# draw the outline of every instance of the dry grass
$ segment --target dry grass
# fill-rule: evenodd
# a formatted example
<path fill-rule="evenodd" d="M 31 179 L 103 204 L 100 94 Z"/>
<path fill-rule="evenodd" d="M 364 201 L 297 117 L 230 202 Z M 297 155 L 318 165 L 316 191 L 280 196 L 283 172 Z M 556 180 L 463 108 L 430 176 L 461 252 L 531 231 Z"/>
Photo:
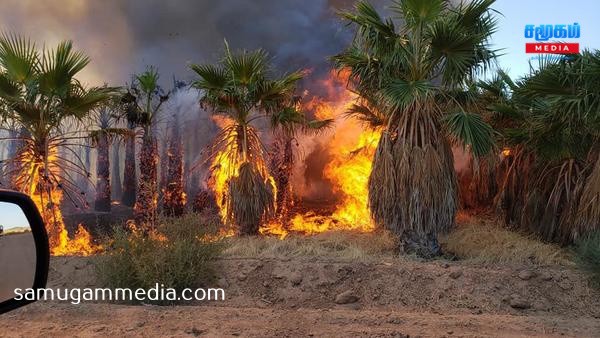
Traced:
<path fill-rule="evenodd" d="M 289 235 L 283 240 L 273 237 L 234 237 L 226 239 L 226 248 L 223 253 L 224 257 L 247 258 L 274 258 L 335 259 L 359 261 L 367 261 L 384 257 L 393 257 L 396 246 L 395 238 L 389 231 L 380 231 L 372 233 L 361 233 L 349 231 L 332 231 L 311 236 L 297 235 Z"/>
<path fill-rule="evenodd" d="M 514 263 L 518 264 L 531 263 L 545 265 L 573 265 L 570 252 L 557 245 L 545 243 L 531 235 L 524 234 L 508 230 L 500 226 L 497 222 L 462 216 L 459 220 L 459 225 L 454 231 L 440 239 L 445 252 L 453 254 L 460 258 L 479 263 Z"/>
<path fill-rule="evenodd" d="M 389 231 L 379 231 L 371 233 L 360 233 L 349 231 L 332 231 L 311 236 L 299 235 L 289 235 L 283 240 L 273 237 L 233 237 L 225 239 L 223 257 L 236 258 L 292 258 L 325 260 L 330 259 L 360 261 L 372 261 L 384 258 L 398 258 L 396 237 Z M 532 264 L 573 266 L 573 262 L 569 251 L 553 244 L 545 243 L 531 236 L 505 229 L 490 220 L 459 214 L 458 220 L 459 226 L 453 232 L 440 238 L 444 251 L 472 263 L 497 264 Z M 403 255 L 399 257 L 414 260 L 415 257 Z"/>

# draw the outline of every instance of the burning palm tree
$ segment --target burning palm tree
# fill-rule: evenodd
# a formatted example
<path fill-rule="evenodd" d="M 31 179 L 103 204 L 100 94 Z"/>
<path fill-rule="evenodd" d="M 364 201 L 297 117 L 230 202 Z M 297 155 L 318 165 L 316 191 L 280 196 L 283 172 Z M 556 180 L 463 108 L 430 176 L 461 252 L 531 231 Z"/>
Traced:
<path fill-rule="evenodd" d="M 315 134 L 323 131 L 329 128 L 333 123 L 334 119 L 313 120 L 309 120 L 301 109 L 300 104 L 300 97 L 295 97 L 293 101 L 293 106 L 286 108 L 275 114 L 271 115 L 271 128 L 275 136 L 271 153 L 271 159 L 270 168 L 277 186 L 277 195 L 276 197 L 277 209 L 281 223 L 285 224 L 288 220 L 290 208 L 293 204 L 291 186 L 291 178 L 297 154 L 294 148 L 299 133 L 308 134 Z"/>
<path fill-rule="evenodd" d="M 23 132 L 11 139 L 20 141 L 21 146 L 13 160 L 16 172 L 10 173 L 17 188 L 31 196 L 36 203 L 45 221 L 50 239 L 51 251 L 56 254 L 69 252 L 67 233 L 64 227 L 59 207 L 63 194 L 78 206 L 85 204 L 85 198 L 72 177 L 73 172 L 89 177 L 75 147 L 82 146 L 76 141 L 89 137 L 89 132 L 78 130 L 74 127 L 83 121 L 93 109 L 109 99 L 113 89 L 105 87 L 84 87 L 75 77 L 89 62 L 89 58 L 82 53 L 73 50 L 71 42 L 63 42 L 53 49 L 45 49 L 40 52 L 30 40 L 11 35 L 1 35 L 0 40 L 0 99 L 4 108 L 1 113 L 4 122 L 16 124 Z M 64 154 L 71 154 L 75 159 L 69 158 Z"/>
<path fill-rule="evenodd" d="M 293 109 L 293 97 L 297 82 L 302 78 L 302 73 L 294 72 L 274 79 L 268 63 L 268 55 L 262 50 L 232 54 L 226 44 L 225 56 L 218 65 L 192 65 L 192 69 L 201 78 L 194 82 L 194 86 L 203 91 L 202 104 L 212 109 L 213 113 L 221 117 L 222 128 L 213 145 L 213 170 L 216 199 L 221 211 L 221 215 L 226 222 L 237 226 L 241 234 L 248 235 L 257 234 L 261 222 L 272 216 L 276 208 L 276 184 L 265 163 L 264 150 L 257 128 L 253 125 L 259 118 L 276 115 L 287 109 Z"/>
<path fill-rule="evenodd" d="M 121 135 L 126 137 L 130 135 L 127 129 L 119 128 L 115 128 L 116 118 L 115 110 L 118 109 L 118 105 L 114 102 L 102 105 L 97 111 L 97 113 L 94 117 L 98 125 L 98 129 L 92 132 L 92 139 L 97 149 L 97 164 L 96 169 L 97 175 L 96 190 L 95 211 L 110 212 L 111 208 L 111 177 L 110 173 L 111 169 L 110 152 L 110 147 L 115 135 Z M 113 174 L 119 175 L 118 171 Z"/>
<path fill-rule="evenodd" d="M 180 216 L 184 213 L 187 200 L 186 194 L 184 191 L 183 164 L 183 146 L 181 138 L 179 119 L 176 113 L 173 118 L 170 137 L 168 138 L 167 151 L 166 175 L 165 173 L 166 180 L 164 189 L 163 204 L 163 213 L 169 216 Z"/>
<path fill-rule="evenodd" d="M 456 177 L 449 141 L 453 141 L 471 149 L 478 157 L 489 152 L 493 143 L 493 130 L 478 114 L 474 114 L 452 99 L 451 92 L 465 87 L 465 83 L 474 78 L 478 70 L 490 64 L 495 54 L 488 46 L 490 35 L 495 31 L 496 21 L 490 13 L 493 0 L 479 0 L 455 6 L 444 0 L 402 0 L 394 3 L 391 9 L 403 26 L 397 27 L 393 19 L 383 19 L 371 4 L 362 0 L 356 4 L 354 12 L 343 12 L 342 16 L 356 27 L 356 35 L 351 45 L 340 54 L 333 57 L 336 67 L 350 70 L 349 87 L 360 95 L 359 102 L 349 112 L 381 131 L 382 135 L 378 144 L 369 181 L 369 208 L 376 224 L 389 228 L 400 236 L 402 250 L 427 256 L 439 254 L 437 234 L 453 227 L 457 203 Z"/>
<path fill-rule="evenodd" d="M 135 76 L 134 81 L 123 100 L 128 108 L 126 112 L 127 118 L 134 126 L 141 127 L 143 133 L 141 149 L 139 156 L 140 178 L 137 196 L 134 208 L 134 216 L 137 225 L 147 230 L 153 229 L 156 224 L 158 197 L 158 189 L 157 174 L 158 158 L 157 141 L 154 132 L 154 127 L 157 122 L 158 114 L 164 102 L 168 101 L 168 94 L 164 93 L 158 85 L 159 74 L 155 68 L 150 67 L 144 72 Z M 126 170 L 129 169 L 126 162 Z"/>

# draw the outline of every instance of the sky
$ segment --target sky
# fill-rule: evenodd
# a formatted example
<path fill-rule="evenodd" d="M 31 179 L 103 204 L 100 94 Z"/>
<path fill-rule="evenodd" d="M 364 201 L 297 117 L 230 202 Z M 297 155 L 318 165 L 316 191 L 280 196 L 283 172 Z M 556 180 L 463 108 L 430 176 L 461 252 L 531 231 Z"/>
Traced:
<path fill-rule="evenodd" d="M 307 69 L 313 71 L 313 79 L 321 78 L 332 67 L 326 58 L 346 47 L 353 34 L 335 14 L 335 9 L 351 7 L 356 0 L 134 0 L 1 0 L 0 19 L 0 30 L 14 32 L 31 37 L 39 44 L 53 45 L 64 39 L 72 39 L 76 47 L 86 52 L 92 59 L 92 63 L 84 71 L 82 80 L 87 83 L 120 85 L 130 80 L 132 73 L 141 71 L 148 65 L 157 65 L 164 81 L 171 81 L 173 76 L 183 80 L 190 80 L 193 76 L 188 67 L 190 63 L 214 62 L 223 51 L 223 40 L 227 39 L 233 48 L 265 48 L 274 56 L 277 67 L 284 71 Z M 522 76 L 528 72 L 528 60 L 531 55 L 526 55 L 523 31 L 526 24 L 567 24 L 578 22 L 581 26 L 581 47 L 600 48 L 600 0 L 499 0 L 492 6 L 502 14 L 499 18 L 499 30 L 493 37 L 494 48 L 501 48 L 506 55 L 499 57 L 499 65 L 513 76 Z M 381 10 L 392 5 L 392 0 L 371 0 L 374 5 Z M 307 86 L 314 87 L 315 80 Z"/>
<path fill-rule="evenodd" d="M 585 48 L 600 49 L 600 0 L 546 0 L 542 1 L 532 0 L 498 0 L 492 7 L 503 14 L 499 17 L 499 30 L 493 37 L 494 48 L 503 48 L 504 55 L 499 58 L 498 63 L 501 68 L 508 71 L 512 78 L 526 75 L 529 71 L 528 59 L 535 54 L 525 54 L 525 42 L 536 42 L 531 39 L 525 39 L 524 34 L 525 25 L 530 24 L 536 25 L 545 24 L 568 24 L 579 23 L 581 27 L 581 39 L 565 42 L 580 42 L 580 50 Z"/>
<path fill-rule="evenodd" d="M 18 205 L 11 203 L 4 202 L 0 202 L 0 225 L 4 226 L 4 231 L 5 231 L 13 227 L 28 227 L 29 224 L 24 213 Z"/>

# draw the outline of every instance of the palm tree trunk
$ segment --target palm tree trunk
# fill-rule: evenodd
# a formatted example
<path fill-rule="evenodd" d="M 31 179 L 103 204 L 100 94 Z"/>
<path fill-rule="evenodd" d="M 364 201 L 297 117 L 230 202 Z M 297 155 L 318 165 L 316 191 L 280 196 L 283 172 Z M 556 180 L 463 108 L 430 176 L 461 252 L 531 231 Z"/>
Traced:
<path fill-rule="evenodd" d="M 110 212 L 111 208 L 111 197 L 110 174 L 109 141 L 107 135 L 104 133 L 100 133 L 97 142 L 97 150 L 98 154 L 97 159 L 97 178 L 96 191 L 95 210 L 102 212 Z"/>
<path fill-rule="evenodd" d="M 166 189 L 168 182 L 169 160 L 169 140 L 164 140 L 160 146 L 159 158 L 160 158 L 158 170 L 159 180 L 158 190 L 159 194 L 159 200 L 164 202 L 164 197 L 165 199 L 164 193 Z M 157 151 L 159 149 L 157 146 Z"/>
<path fill-rule="evenodd" d="M 276 206 L 278 217 L 284 224 L 288 221 L 290 209 L 292 204 L 291 187 L 290 183 L 294 162 L 292 139 L 284 136 L 275 142 L 274 149 L 271 161 L 271 170 L 277 187 L 276 202 Z"/>
<path fill-rule="evenodd" d="M 158 192 L 157 185 L 157 168 L 158 164 L 157 143 L 153 136 L 146 130 L 143 138 L 139 161 L 140 161 L 140 181 L 139 190 L 134 208 L 134 215 L 137 225 L 147 230 L 153 229 L 156 225 Z"/>
<path fill-rule="evenodd" d="M 369 180 L 369 205 L 372 217 L 378 226 L 384 226 L 399 236 L 401 250 L 407 253 L 414 253 L 422 257 L 429 258 L 442 254 L 437 239 L 437 234 L 446 232 L 454 226 L 458 201 L 456 175 L 453 165 L 453 157 L 449 144 L 440 131 L 433 115 L 422 110 L 403 114 L 395 132 L 384 132 L 379 142 L 373 162 L 372 170 Z"/>
<path fill-rule="evenodd" d="M 18 171 L 18 163 L 10 160 L 15 158 L 19 149 L 22 145 L 20 141 L 13 140 L 19 136 L 19 132 L 14 129 L 9 129 L 9 136 L 12 140 L 8 141 L 7 155 L 6 158 L 8 161 L 4 163 L 3 168 L 2 177 L 7 180 L 2 183 L 4 188 L 14 189 L 14 176 Z"/>
<path fill-rule="evenodd" d="M 179 133 L 177 120 L 175 120 L 171 139 L 169 140 L 167 154 L 166 183 L 164 189 L 164 198 L 163 211 L 166 215 L 173 216 L 180 216 L 185 212 L 186 196 L 184 191 L 183 172 L 183 152 L 181 138 Z"/>
<path fill-rule="evenodd" d="M 137 183 L 135 149 L 135 137 L 132 135 L 126 138 L 125 161 L 124 176 L 123 183 L 123 187 L 122 204 L 126 206 L 133 207 L 135 203 L 136 197 Z M 133 135 L 134 130 L 134 127 L 130 124 L 129 128 Z"/>
<path fill-rule="evenodd" d="M 83 152 L 81 155 L 83 168 L 83 172 L 81 172 L 79 176 L 78 183 L 81 195 L 85 196 L 85 200 L 86 206 L 90 202 L 88 199 L 92 190 L 90 188 L 90 184 L 92 179 L 91 172 L 91 157 L 90 155 L 91 149 L 88 145 L 82 150 Z"/>
<path fill-rule="evenodd" d="M 113 144 L 112 159 L 112 177 L 111 184 L 112 200 L 120 200 L 123 193 L 122 188 L 120 157 L 120 142 L 118 142 Z"/>

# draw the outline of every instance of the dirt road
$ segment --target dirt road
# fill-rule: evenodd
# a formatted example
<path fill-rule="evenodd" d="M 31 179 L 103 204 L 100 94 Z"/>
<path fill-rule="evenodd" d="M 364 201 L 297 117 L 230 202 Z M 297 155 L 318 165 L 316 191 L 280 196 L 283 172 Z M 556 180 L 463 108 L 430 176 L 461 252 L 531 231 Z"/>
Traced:
<path fill-rule="evenodd" d="M 33 236 L 31 232 L 22 233 L 0 236 L 0 271 L 3 271 L 0 275 L 0 303 L 13 297 L 15 288 L 30 288 L 33 284 L 35 275 L 36 259 L 36 250 Z"/>
<path fill-rule="evenodd" d="M 288 259 L 242 259 L 230 258 L 221 260 L 219 278 L 215 285 L 226 291 L 226 301 L 171 307 L 141 305 L 137 306 L 86 303 L 78 305 L 54 302 L 39 302 L 23 309 L 0 316 L 0 337 L 108 337 L 131 336 L 145 337 L 162 336 L 170 337 L 189 336 L 224 337 L 233 336 L 256 337 L 289 337 L 308 336 L 323 337 L 496 337 L 600 337 L 600 293 L 588 286 L 583 275 L 571 267 L 553 266 L 488 266 L 462 262 L 418 262 L 402 259 L 389 259 L 364 262 L 331 260 L 327 261 Z M 55 258 L 52 262 L 50 287 L 92 287 L 95 281 L 91 262 L 84 258 Z M 340 305 L 334 300 L 343 292 L 351 292 L 355 300 Z"/>
<path fill-rule="evenodd" d="M 197 306 L 158 307 L 154 306 L 125 306 L 101 304 L 86 304 L 78 306 L 50 303 L 38 303 L 14 313 L 3 315 L 0 319 L 3 337 L 122 337 L 126 336 L 143 337 L 159 336 L 168 337 L 192 336 L 223 337 L 234 336 L 255 337 L 406 337 L 511 337 L 600 337 L 600 321 L 592 318 L 567 318 L 555 316 L 475 315 L 457 315 L 426 312 L 408 312 L 377 310 L 357 310 L 340 307 L 332 309 L 283 309 Z"/>

